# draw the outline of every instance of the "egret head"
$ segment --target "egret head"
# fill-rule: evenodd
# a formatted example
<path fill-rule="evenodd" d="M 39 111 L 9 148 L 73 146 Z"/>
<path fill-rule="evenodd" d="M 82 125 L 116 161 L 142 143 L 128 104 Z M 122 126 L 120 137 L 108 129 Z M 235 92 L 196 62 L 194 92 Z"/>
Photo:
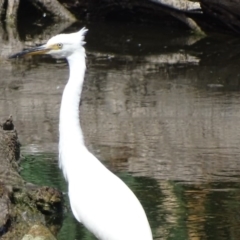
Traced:
<path fill-rule="evenodd" d="M 55 58 L 67 58 L 77 51 L 84 51 L 83 45 L 85 44 L 84 39 L 85 34 L 88 30 L 85 28 L 83 28 L 79 31 L 74 33 L 68 34 L 60 34 L 53 37 L 49 39 L 47 43 L 41 46 L 35 47 L 15 54 L 9 57 L 12 58 L 16 58 L 25 56 L 36 55 L 48 54 Z"/>

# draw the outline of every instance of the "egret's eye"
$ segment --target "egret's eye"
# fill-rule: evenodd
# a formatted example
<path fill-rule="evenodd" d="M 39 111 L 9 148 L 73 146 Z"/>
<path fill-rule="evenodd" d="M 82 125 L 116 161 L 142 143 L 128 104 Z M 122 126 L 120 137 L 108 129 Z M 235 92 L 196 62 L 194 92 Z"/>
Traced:
<path fill-rule="evenodd" d="M 62 43 L 58 43 L 57 46 L 59 49 L 62 49 L 63 45 Z"/>

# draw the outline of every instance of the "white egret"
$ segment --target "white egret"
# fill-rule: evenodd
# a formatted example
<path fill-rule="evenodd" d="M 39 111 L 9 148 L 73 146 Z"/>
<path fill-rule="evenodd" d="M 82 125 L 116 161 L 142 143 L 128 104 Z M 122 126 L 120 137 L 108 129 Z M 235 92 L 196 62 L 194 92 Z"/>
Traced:
<path fill-rule="evenodd" d="M 60 134 L 59 147 L 59 165 L 63 172 L 64 176 L 68 183 L 68 192 L 71 208 L 75 218 L 94 234 L 99 240 L 152 240 L 152 234 L 144 209 L 135 195 L 124 182 L 105 167 L 93 154 L 89 152 L 84 143 L 83 133 L 81 129 L 79 115 L 79 103 L 83 85 L 86 66 L 85 61 L 84 36 L 87 30 L 84 28 L 77 32 L 69 34 L 60 34 L 53 37 L 44 45 L 28 50 L 16 54 L 10 57 L 40 54 L 49 54 L 55 58 L 66 58 L 68 62 L 70 70 L 69 80 L 66 85 L 63 93 L 60 111 L 60 117 L 59 130 Z"/>

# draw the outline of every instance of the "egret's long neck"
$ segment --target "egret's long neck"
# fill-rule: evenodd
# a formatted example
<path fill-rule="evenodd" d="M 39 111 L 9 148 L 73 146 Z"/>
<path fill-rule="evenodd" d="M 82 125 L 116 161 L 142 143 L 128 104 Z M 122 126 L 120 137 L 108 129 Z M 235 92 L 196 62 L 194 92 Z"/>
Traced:
<path fill-rule="evenodd" d="M 61 155 L 61 151 L 73 151 L 84 145 L 83 134 L 80 126 L 79 111 L 79 104 L 83 85 L 86 66 L 85 61 L 85 52 L 84 48 L 82 48 L 67 58 L 69 64 L 70 72 L 68 83 L 66 85 L 63 93 L 60 111 L 60 121 L 59 125 L 60 137 L 59 145 L 60 155 Z M 64 163 L 61 163 L 61 156 L 60 157 L 60 166 L 64 168 Z"/>

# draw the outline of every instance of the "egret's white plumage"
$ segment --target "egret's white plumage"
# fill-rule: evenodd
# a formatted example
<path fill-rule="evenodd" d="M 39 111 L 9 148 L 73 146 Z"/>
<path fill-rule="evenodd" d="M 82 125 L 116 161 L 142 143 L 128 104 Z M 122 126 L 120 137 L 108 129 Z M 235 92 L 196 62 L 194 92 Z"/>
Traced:
<path fill-rule="evenodd" d="M 89 152 L 85 145 L 79 118 L 79 105 L 86 67 L 85 63 L 84 34 L 88 31 L 84 28 L 78 32 L 70 34 L 61 34 L 53 37 L 43 46 L 31 51 L 26 52 L 25 54 L 50 54 L 54 57 L 66 58 L 69 64 L 70 72 L 69 79 L 63 93 L 60 112 L 60 120 L 59 129 L 60 133 L 59 150 L 59 165 L 63 172 L 64 176 L 68 183 L 68 191 L 72 211 L 76 219 L 92 232 L 98 239 L 105 240 L 152 240 L 152 233 L 145 213 L 141 204 L 132 191 L 126 186 L 124 182 L 107 169 L 94 155 Z"/>

